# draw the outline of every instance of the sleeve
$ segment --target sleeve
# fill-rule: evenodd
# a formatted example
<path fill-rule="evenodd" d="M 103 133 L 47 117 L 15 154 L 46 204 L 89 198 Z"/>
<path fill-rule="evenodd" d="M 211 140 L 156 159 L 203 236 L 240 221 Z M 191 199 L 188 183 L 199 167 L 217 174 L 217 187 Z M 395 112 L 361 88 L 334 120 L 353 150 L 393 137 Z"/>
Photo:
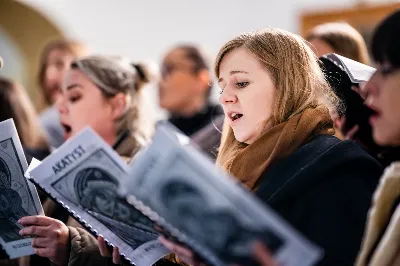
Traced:
<path fill-rule="evenodd" d="M 68 266 L 78 266 L 82 265 L 89 266 L 103 266 L 114 265 L 111 258 L 106 258 L 101 256 L 99 248 L 98 249 L 97 239 L 84 229 L 75 227 L 69 227 L 70 235 L 70 241 L 71 245 L 70 256 Z"/>
<path fill-rule="evenodd" d="M 70 257 L 69 261 L 68 266 L 79 266 L 83 265 L 88 266 L 109 266 L 114 265 L 111 258 L 106 258 L 101 255 L 97 243 L 97 239 L 85 230 L 81 228 L 75 227 L 69 227 L 71 242 L 71 246 Z M 153 265 L 158 266 L 168 266 L 179 265 L 170 260 L 166 259 L 162 259 Z M 126 261 L 122 261 L 121 265 L 127 266 L 131 264 Z"/>

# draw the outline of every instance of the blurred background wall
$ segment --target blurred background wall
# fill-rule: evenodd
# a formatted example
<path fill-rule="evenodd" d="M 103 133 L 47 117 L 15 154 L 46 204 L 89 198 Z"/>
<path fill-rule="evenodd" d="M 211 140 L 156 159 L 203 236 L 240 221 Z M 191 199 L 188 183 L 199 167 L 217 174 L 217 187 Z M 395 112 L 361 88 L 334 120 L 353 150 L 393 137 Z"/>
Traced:
<path fill-rule="evenodd" d="M 361 1 L 357 0 L 204 0 L 200 1 L 190 0 L 149 0 L 143 1 L 129 0 L 0 0 L 0 52 L 6 62 L 1 74 L 10 76 L 23 83 L 33 98 L 37 107 L 41 108 L 40 97 L 37 93 L 36 76 L 39 52 L 46 41 L 52 38 L 63 35 L 87 43 L 93 52 L 124 55 L 135 60 L 151 60 L 159 62 L 164 52 L 178 42 L 191 42 L 200 44 L 214 56 L 222 44 L 232 37 L 243 32 L 258 29 L 269 26 L 282 28 L 297 33 L 302 33 L 316 21 L 323 22 L 326 18 L 335 20 L 335 16 L 340 16 L 346 10 L 351 10 L 353 15 L 375 6 L 389 6 L 392 10 L 398 1 L 372 0 Z M 157 92 L 153 89 L 148 91 L 150 98 L 154 100 Z M 337 14 L 332 17 L 326 16 L 332 13 Z"/>

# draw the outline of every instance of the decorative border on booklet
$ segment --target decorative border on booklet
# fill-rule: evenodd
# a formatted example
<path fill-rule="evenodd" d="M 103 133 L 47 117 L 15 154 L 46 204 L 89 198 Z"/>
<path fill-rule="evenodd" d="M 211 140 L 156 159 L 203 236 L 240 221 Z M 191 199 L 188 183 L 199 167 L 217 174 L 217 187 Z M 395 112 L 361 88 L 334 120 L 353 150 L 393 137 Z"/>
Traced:
<path fill-rule="evenodd" d="M 48 190 L 43 187 L 37 182 L 36 183 L 35 179 L 31 176 L 29 180 L 37 186 L 41 188 L 50 198 L 59 204 L 66 210 L 67 210 L 70 215 L 89 232 L 94 236 L 97 238 L 100 234 L 88 223 L 78 215 L 77 216 L 76 212 L 71 209 L 62 201 L 52 195 Z M 132 265 L 135 265 L 127 256 L 120 252 L 121 257 Z M 105 238 L 104 239 L 105 241 L 108 246 L 113 247 L 115 246 L 110 242 L 110 241 Z"/>

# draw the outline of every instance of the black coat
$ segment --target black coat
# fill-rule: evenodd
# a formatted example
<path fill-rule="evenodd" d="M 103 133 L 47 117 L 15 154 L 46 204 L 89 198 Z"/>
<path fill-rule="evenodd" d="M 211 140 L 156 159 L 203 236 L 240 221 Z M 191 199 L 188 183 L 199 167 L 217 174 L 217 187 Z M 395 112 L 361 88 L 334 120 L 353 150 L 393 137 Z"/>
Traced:
<path fill-rule="evenodd" d="M 341 266 L 353 265 L 360 247 L 368 210 L 371 204 L 372 196 L 382 171 L 380 164 L 363 150 L 354 141 L 341 141 L 332 136 L 321 135 L 316 137 L 287 158 L 279 161 L 266 172 L 262 174 L 259 189 L 255 192 L 262 200 L 274 209 L 303 235 L 323 249 L 325 253 L 324 257 L 318 265 Z"/>

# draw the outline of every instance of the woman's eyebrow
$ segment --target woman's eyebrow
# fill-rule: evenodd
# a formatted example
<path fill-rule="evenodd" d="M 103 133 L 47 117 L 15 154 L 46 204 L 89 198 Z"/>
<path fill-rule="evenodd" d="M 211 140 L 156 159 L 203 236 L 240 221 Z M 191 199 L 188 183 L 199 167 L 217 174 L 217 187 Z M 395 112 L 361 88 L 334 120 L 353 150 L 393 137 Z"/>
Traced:
<path fill-rule="evenodd" d="M 232 75 L 240 73 L 248 74 L 248 72 L 240 70 L 233 70 L 232 72 L 231 70 L 229 74 Z M 218 84 L 219 83 L 223 81 L 223 78 L 219 78 L 218 80 Z"/>

